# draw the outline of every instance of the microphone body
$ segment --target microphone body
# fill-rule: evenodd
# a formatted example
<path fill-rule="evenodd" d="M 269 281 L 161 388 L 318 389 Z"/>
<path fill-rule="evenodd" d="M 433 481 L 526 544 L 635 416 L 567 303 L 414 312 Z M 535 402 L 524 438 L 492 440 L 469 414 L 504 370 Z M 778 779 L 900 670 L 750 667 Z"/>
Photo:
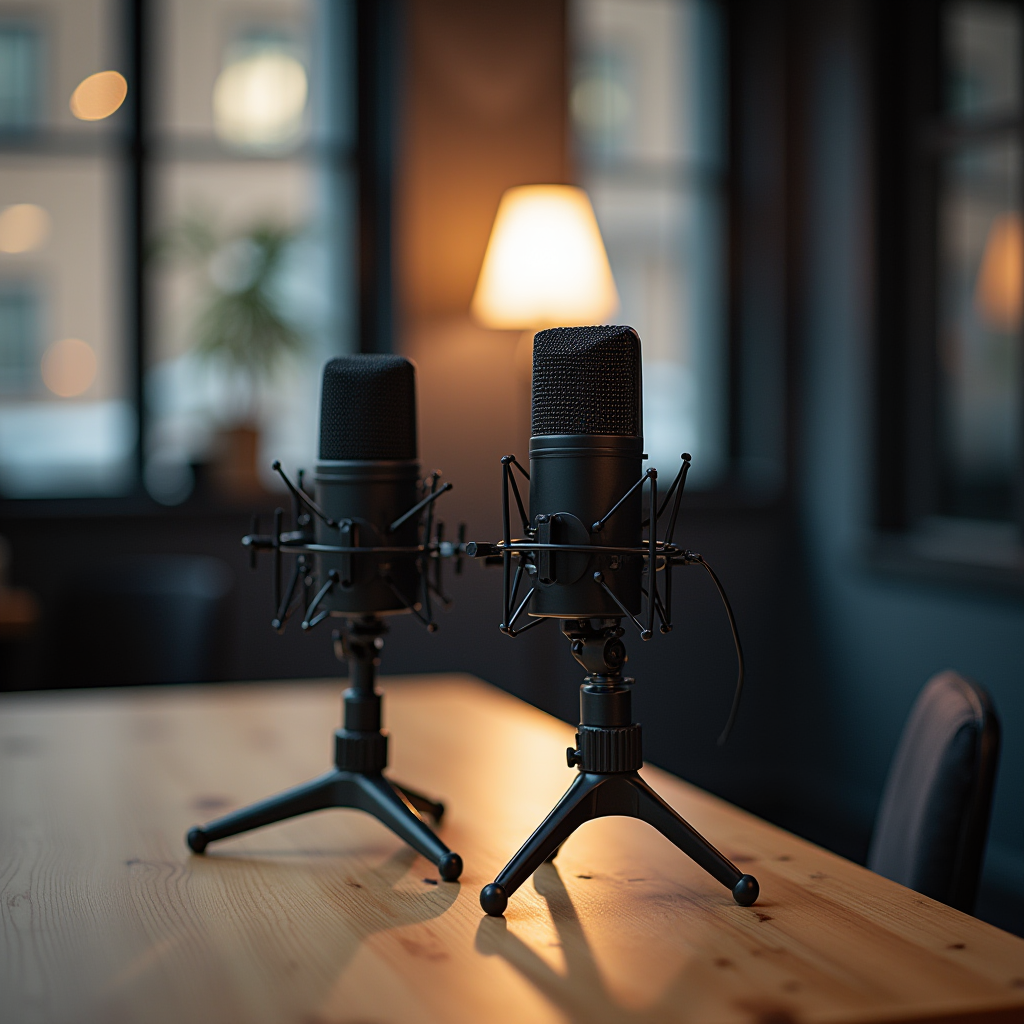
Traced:
<path fill-rule="evenodd" d="M 530 516 L 536 542 L 591 547 L 640 547 L 642 540 L 642 493 L 637 487 L 598 531 L 593 529 L 641 477 L 643 451 L 639 336 L 629 327 L 554 328 L 536 334 L 534 349 L 532 432 L 530 447 Z M 552 551 L 537 547 L 534 591 L 528 610 L 530 616 L 563 618 L 622 617 L 622 610 L 593 578 L 599 572 L 607 586 L 633 615 L 640 612 L 644 563 L 642 554 Z"/>
<path fill-rule="evenodd" d="M 640 490 L 635 491 L 597 533 L 591 529 L 641 477 L 643 438 L 592 434 L 584 435 L 541 435 L 530 438 L 530 516 L 539 542 L 588 546 L 640 547 L 642 538 L 642 498 Z M 528 614 L 537 617 L 578 618 L 621 616 L 623 612 L 594 581 L 593 573 L 601 572 L 607 585 L 634 615 L 640 612 L 643 556 L 637 555 L 572 552 L 548 552 L 538 548 L 535 587 Z"/>
<path fill-rule="evenodd" d="M 320 506 L 341 528 L 331 528 L 317 518 L 315 530 L 316 543 L 357 547 L 415 547 L 419 542 L 419 520 L 415 516 L 390 533 L 387 527 L 411 508 L 419 498 L 420 463 L 415 460 L 339 460 L 317 462 L 315 478 L 315 497 Z M 321 607 L 337 615 L 346 616 L 403 614 L 410 612 L 398 594 L 414 601 L 419 596 L 420 575 L 416 556 L 405 554 L 346 554 L 329 553 L 316 555 L 318 578 L 325 581 L 332 570 L 338 572 L 339 584 L 322 600 Z"/>
<path fill-rule="evenodd" d="M 419 543 L 419 518 L 413 515 L 393 531 L 389 527 L 420 500 L 420 474 L 417 452 L 414 368 L 409 361 L 397 355 L 352 355 L 331 360 L 324 368 L 319 458 L 315 475 L 315 499 L 326 514 L 340 525 L 333 527 L 317 518 L 315 528 L 315 543 L 331 546 L 413 548 Z M 321 601 L 320 607 L 337 616 L 387 615 L 409 613 L 408 603 L 417 609 L 421 583 L 418 555 L 399 551 L 383 553 L 318 553 L 315 557 L 318 578 L 325 582 L 333 570 L 339 581 Z"/>

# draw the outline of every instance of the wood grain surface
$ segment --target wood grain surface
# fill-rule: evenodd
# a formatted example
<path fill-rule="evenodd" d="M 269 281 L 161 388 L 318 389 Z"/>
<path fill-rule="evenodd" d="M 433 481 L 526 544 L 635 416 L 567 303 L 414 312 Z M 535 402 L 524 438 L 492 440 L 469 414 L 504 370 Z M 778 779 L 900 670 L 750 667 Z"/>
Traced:
<path fill-rule="evenodd" d="M 212 845 L 205 856 L 190 856 L 182 839 L 187 827 L 317 774 L 329 767 L 341 689 L 336 682 L 160 688 L 3 697 L 0 701 L 0 875 L 3 945 L 0 955 L 0 1019 L 6 1024 L 45 1022 L 266 1022 L 274 1024 L 397 1024 L 739 1022 L 754 1024 L 916 1020 L 1024 1021 L 1024 941 L 944 907 L 750 816 L 654 768 L 644 776 L 725 854 L 760 879 L 763 896 L 746 909 L 646 824 L 617 817 L 587 824 L 513 897 L 504 920 L 484 917 L 477 897 L 573 779 L 563 760 L 573 729 L 466 676 L 384 679 L 394 778 L 446 799 L 449 809 L 441 834 L 467 862 L 460 884 L 439 882 L 436 870 L 369 817 L 352 811 L 325 811 Z"/>

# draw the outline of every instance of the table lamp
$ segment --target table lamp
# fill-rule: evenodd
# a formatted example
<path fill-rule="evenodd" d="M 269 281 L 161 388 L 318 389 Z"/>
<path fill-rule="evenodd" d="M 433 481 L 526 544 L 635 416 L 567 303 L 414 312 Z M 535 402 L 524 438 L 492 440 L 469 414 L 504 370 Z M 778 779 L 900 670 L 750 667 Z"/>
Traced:
<path fill-rule="evenodd" d="M 618 307 L 619 299 L 605 249 L 589 196 L 580 188 L 562 185 L 527 185 L 507 189 L 500 201 L 471 305 L 471 311 L 480 324 L 491 329 L 517 329 L 531 332 L 555 326 L 602 324 Z"/>
<path fill-rule="evenodd" d="M 501 197 L 471 304 L 472 316 L 485 328 L 522 331 L 514 355 L 515 376 L 518 393 L 517 409 L 526 410 L 527 422 L 518 422 L 517 433 L 529 436 L 529 391 L 532 372 L 533 337 L 537 331 L 552 327 L 602 324 L 619 308 L 619 298 L 597 221 L 588 194 L 577 186 L 549 185 L 523 185 L 507 189 Z"/>

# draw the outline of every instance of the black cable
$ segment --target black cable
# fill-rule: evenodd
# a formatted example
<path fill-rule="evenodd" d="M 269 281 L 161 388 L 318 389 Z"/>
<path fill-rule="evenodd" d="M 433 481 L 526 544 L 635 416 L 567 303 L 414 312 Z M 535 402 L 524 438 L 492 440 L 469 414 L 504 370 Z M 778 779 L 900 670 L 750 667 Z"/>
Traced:
<path fill-rule="evenodd" d="M 725 608 L 728 618 L 737 656 L 738 671 L 736 685 L 732 704 L 726 724 L 717 742 L 718 747 L 723 746 L 732 731 L 738 712 L 743 689 L 745 673 L 745 663 L 740 639 L 733 612 L 724 588 L 716 574 L 700 554 L 687 552 L 687 558 L 700 563 L 706 569 L 716 586 Z"/>

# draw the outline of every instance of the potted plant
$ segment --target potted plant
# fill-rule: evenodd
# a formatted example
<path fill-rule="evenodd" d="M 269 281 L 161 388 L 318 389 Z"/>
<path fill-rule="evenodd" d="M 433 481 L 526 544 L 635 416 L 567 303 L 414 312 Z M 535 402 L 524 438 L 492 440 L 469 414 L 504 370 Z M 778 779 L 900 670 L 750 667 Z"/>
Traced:
<path fill-rule="evenodd" d="M 192 329 L 193 351 L 201 361 L 219 369 L 232 386 L 233 396 L 218 413 L 222 423 L 212 445 L 210 470 L 218 489 L 235 496 L 250 496 L 260 491 L 257 463 L 261 398 L 285 358 L 301 354 L 306 344 L 304 336 L 283 311 L 278 287 L 280 273 L 289 249 L 300 232 L 265 219 L 246 229 L 226 236 L 216 232 L 209 217 L 192 216 L 182 221 L 160 244 L 167 254 L 197 270 L 200 293 Z"/>

